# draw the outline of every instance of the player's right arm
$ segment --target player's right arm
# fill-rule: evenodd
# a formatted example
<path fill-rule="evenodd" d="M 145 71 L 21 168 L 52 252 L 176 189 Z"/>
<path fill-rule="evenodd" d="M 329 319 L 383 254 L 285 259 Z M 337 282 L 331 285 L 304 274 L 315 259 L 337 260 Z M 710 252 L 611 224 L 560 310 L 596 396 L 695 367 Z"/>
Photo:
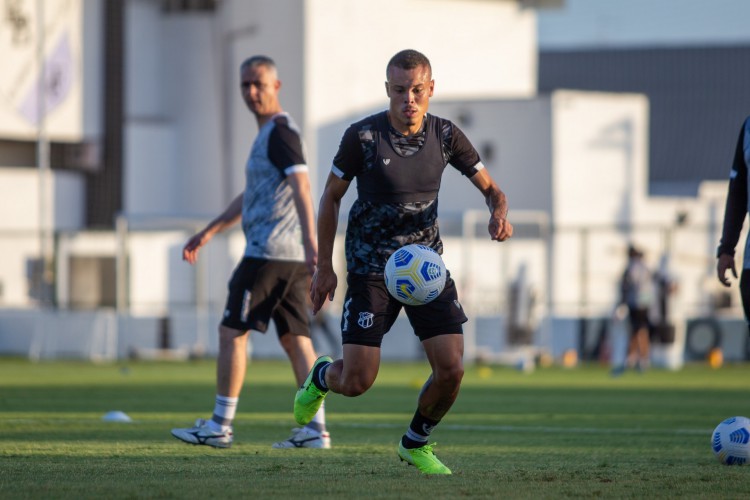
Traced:
<path fill-rule="evenodd" d="M 214 219 L 203 229 L 191 237 L 184 245 L 182 255 L 184 260 L 194 265 L 198 256 L 198 250 L 203 246 L 208 243 L 213 236 L 218 233 L 223 231 L 237 223 L 241 219 L 243 199 L 243 195 L 241 192 L 228 206 L 221 214 Z"/>
<path fill-rule="evenodd" d="M 312 280 L 310 292 L 314 315 L 321 309 L 326 299 L 332 300 L 337 286 L 337 277 L 333 268 L 333 252 L 341 201 L 351 182 L 344 180 L 331 173 L 328 177 L 320 203 L 317 226 L 318 240 L 318 259 L 317 268 Z"/>
<path fill-rule="evenodd" d="M 730 172 L 730 176 L 721 241 L 717 253 L 717 273 L 719 281 L 725 286 L 731 286 L 726 274 L 730 270 L 736 279 L 737 273 L 734 260 L 735 250 L 748 209 L 747 174 L 747 166 L 744 154 L 745 148 L 750 140 L 749 117 L 744 123 L 740 131 L 735 152 L 733 164 Z"/>

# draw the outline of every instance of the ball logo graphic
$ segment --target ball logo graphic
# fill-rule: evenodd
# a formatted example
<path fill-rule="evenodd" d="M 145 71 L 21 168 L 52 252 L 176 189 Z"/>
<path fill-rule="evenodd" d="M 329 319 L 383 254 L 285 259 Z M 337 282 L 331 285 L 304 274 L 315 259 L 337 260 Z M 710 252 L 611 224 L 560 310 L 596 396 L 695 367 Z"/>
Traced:
<path fill-rule="evenodd" d="M 386 287 L 391 295 L 404 304 L 413 306 L 426 304 L 438 297 L 444 288 L 447 275 L 447 271 L 439 254 L 428 246 L 412 244 L 402 247 L 393 253 L 386 264 L 384 275 Z"/>
<path fill-rule="evenodd" d="M 750 419 L 741 416 L 737 416 L 726 419 L 717 426 L 713 432 L 711 442 L 713 451 L 718 460 L 723 464 L 728 465 L 745 465 L 750 459 Z"/>

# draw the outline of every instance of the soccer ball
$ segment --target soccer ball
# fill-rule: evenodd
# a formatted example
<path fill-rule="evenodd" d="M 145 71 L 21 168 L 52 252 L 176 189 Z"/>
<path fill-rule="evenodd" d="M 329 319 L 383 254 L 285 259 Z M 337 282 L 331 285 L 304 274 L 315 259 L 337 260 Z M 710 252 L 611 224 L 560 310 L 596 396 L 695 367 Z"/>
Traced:
<path fill-rule="evenodd" d="M 725 420 L 718 425 L 713 432 L 712 437 L 712 449 L 717 458 L 722 464 L 729 465 L 745 465 L 750 459 L 750 419 L 742 416 L 735 416 Z"/>
<path fill-rule="evenodd" d="M 414 306 L 426 304 L 438 297 L 444 288 L 446 280 L 447 271 L 439 254 L 431 248 L 423 245 L 411 244 L 402 247 L 394 252 L 387 261 L 384 272 L 385 285 L 391 295 L 404 304 Z"/>

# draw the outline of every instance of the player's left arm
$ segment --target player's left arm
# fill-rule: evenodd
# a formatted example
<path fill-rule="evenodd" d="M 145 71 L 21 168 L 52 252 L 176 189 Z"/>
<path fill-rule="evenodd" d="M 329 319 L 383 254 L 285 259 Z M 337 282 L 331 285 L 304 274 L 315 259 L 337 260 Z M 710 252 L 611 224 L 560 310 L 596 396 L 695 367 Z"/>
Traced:
<path fill-rule="evenodd" d="M 315 229 L 315 219 L 309 177 L 309 170 L 305 158 L 304 150 L 299 133 L 290 127 L 286 119 L 280 119 L 271 134 L 268 147 L 268 156 L 271 161 L 283 174 L 292 191 L 293 197 L 301 228 L 306 264 L 311 275 L 314 273 L 318 258 L 317 241 Z"/>
<path fill-rule="evenodd" d="M 302 236 L 305 252 L 306 264 L 311 275 L 315 272 L 315 268 L 317 264 L 317 240 L 315 230 L 315 218 L 308 172 L 304 171 L 294 173 L 287 175 L 287 181 L 292 189 L 295 206 L 299 217 L 302 232 Z"/>
<path fill-rule="evenodd" d="M 496 183 L 489 174 L 486 169 L 481 169 L 470 178 L 471 182 L 481 191 L 485 198 L 488 207 L 490 211 L 490 218 L 488 226 L 488 231 L 492 239 L 498 241 L 504 241 L 511 237 L 513 233 L 513 225 L 507 220 L 508 212 L 508 208 L 506 195 L 500 189 Z"/>

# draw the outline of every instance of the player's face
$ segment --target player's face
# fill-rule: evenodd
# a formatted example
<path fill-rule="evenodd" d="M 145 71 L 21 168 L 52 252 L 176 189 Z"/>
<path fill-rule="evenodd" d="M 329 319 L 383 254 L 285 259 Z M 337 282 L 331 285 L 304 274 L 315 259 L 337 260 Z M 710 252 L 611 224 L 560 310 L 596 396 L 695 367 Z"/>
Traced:
<path fill-rule="evenodd" d="M 251 112 L 257 116 L 264 117 L 270 116 L 276 113 L 281 109 L 278 100 L 278 92 L 282 83 L 277 78 L 275 70 L 262 65 L 252 67 L 248 67 L 243 70 L 241 74 L 241 90 L 242 96 L 247 106 Z"/>
<path fill-rule="evenodd" d="M 433 95 L 434 85 L 429 68 L 425 66 L 419 66 L 412 69 L 406 69 L 395 67 L 391 67 L 388 72 L 388 80 L 385 84 L 387 94 L 390 100 L 389 117 L 391 125 L 402 134 L 409 135 L 419 132 L 424 117 L 428 110 L 430 97 Z"/>

